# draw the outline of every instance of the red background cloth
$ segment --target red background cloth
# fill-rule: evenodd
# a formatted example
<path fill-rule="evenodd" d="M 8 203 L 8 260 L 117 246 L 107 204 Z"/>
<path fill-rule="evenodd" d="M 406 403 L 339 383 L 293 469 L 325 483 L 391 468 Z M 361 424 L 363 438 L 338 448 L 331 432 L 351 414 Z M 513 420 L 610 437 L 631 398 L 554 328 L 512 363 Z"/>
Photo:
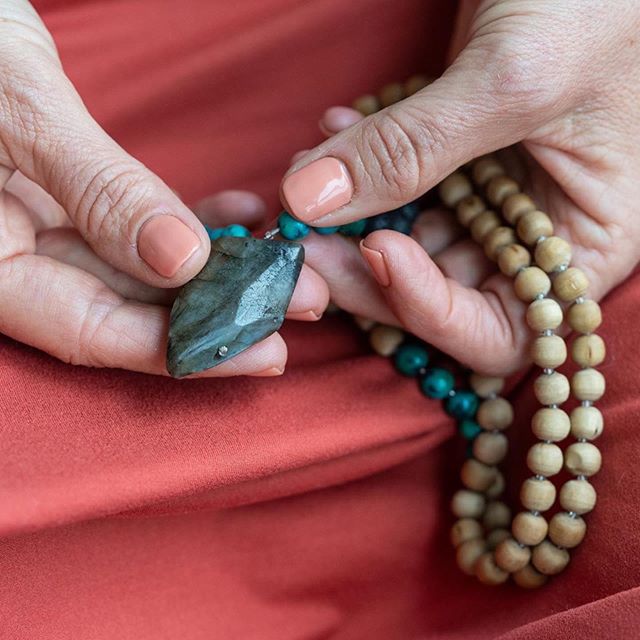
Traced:
<path fill-rule="evenodd" d="M 640 299 L 640 277 L 635 276 L 604 302 L 608 392 L 602 405 L 607 423 L 601 443 L 605 467 L 595 480 L 600 499 L 585 542 L 574 554 L 569 570 L 539 592 L 484 587 L 458 573 L 448 540 L 450 500 L 462 454 L 450 437 L 454 429 L 438 404 L 422 397 L 413 381 L 399 377 L 388 362 L 370 354 L 361 336 L 346 319 L 329 318 L 314 326 L 292 323 L 284 329 L 291 356 L 287 374 L 278 380 L 247 379 L 176 381 L 124 372 L 71 367 L 3 338 L 0 345 L 0 637 L 15 639 L 335 639 L 640 638 L 639 472 L 633 452 L 639 450 L 636 310 Z M 276 208 L 277 185 L 292 153 L 319 141 L 315 123 L 324 109 L 422 69 L 435 74 L 441 69 L 455 9 L 449 0 L 364 0 L 114 1 L 93 2 L 41 0 L 37 5 L 56 38 L 66 68 L 94 115 L 121 144 L 156 171 L 189 202 L 222 188 L 254 188 Z M 519 417 L 512 429 L 512 488 L 523 478 L 529 419 L 536 407 L 527 378 L 511 394 Z"/>

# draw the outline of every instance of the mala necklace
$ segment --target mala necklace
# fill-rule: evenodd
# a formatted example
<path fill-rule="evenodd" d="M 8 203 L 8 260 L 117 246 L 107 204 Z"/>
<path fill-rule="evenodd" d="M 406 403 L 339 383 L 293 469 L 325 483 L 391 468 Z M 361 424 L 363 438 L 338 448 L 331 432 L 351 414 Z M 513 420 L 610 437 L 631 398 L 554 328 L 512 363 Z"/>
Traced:
<path fill-rule="evenodd" d="M 595 507 L 597 493 L 588 479 L 601 468 L 601 454 L 593 442 L 603 431 L 603 415 L 593 404 L 605 394 L 605 379 L 596 368 L 605 358 L 605 342 L 594 332 L 603 321 L 598 303 L 587 299 L 588 280 L 582 270 L 571 266 L 571 246 L 555 234 L 552 222 L 520 188 L 494 156 L 484 156 L 446 178 L 438 187 L 441 199 L 505 276 L 513 279 L 516 296 L 527 304 L 526 321 L 533 333 L 531 360 L 543 370 L 534 382 L 534 393 L 541 406 L 532 417 L 531 428 L 538 441 L 528 451 L 526 462 L 532 475 L 520 487 L 521 509 L 513 519 L 509 507 L 500 499 L 505 489 L 505 479 L 498 466 L 507 456 L 508 442 L 504 432 L 514 420 L 513 405 L 501 395 L 505 380 L 472 372 L 466 385 L 458 386 L 451 370 L 441 366 L 429 366 L 434 353 L 426 344 L 399 329 L 356 317 L 356 322 L 369 333 L 370 344 L 381 356 L 392 357 L 399 373 L 416 378 L 425 397 L 442 400 L 446 412 L 457 420 L 459 434 L 471 444 L 460 474 L 463 487 L 452 496 L 451 509 L 457 519 L 450 532 L 459 569 L 491 586 L 506 582 L 511 575 L 517 585 L 528 589 L 542 586 L 550 576 L 560 573 L 569 564 L 569 550 L 579 545 L 586 535 L 585 515 Z M 280 328 L 304 256 L 300 245 L 272 240 L 278 233 L 288 241 L 300 240 L 310 233 L 358 236 L 386 227 L 408 234 L 421 208 L 416 201 L 397 210 L 338 227 L 312 228 L 283 211 L 278 220 L 278 228 L 264 235 L 272 249 L 258 297 L 262 306 L 261 329 L 247 339 L 241 330 L 221 342 L 230 329 L 219 322 L 238 300 L 225 300 L 210 316 L 215 320 L 186 345 L 181 344 L 184 320 L 202 286 L 210 285 L 221 266 L 223 273 L 213 285 L 222 286 L 230 270 L 245 273 L 248 258 L 255 267 L 256 250 L 264 260 L 263 240 L 250 238 L 250 232 L 240 225 L 208 230 L 212 243 L 212 257 L 199 276 L 183 288 L 172 310 L 168 359 L 168 370 L 178 376 L 214 366 Z M 353 105 L 366 116 L 411 94 L 429 83 L 420 75 L 402 84 L 387 85 L 378 96 L 362 96 Z M 564 306 L 569 327 L 579 335 L 571 344 L 571 360 L 581 368 L 569 379 L 556 369 L 567 360 L 567 345 L 557 331 L 565 318 Z M 564 469 L 573 475 L 558 491 L 549 479 Z M 571 394 L 580 404 L 569 414 L 561 408 Z M 543 514 L 554 506 L 557 496 L 561 509 L 548 521 Z M 575 439 L 564 451 L 558 445 L 570 435 Z M 199 359 L 185 368 L 181 364 L 196 352 Z M 282 288 L 283 275 L 290 286 Z"/>

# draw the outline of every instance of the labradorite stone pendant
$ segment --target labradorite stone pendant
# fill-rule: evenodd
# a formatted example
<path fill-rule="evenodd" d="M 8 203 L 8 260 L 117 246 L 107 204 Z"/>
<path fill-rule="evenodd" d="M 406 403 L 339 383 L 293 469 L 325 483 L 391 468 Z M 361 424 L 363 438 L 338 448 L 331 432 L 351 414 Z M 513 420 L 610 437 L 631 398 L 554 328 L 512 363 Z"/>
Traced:
<path fill-rule="evenodd" d="M 167 369 L 171 376 L 178 378 L 214 367 L 274 333 L 282 324 L 304 260 L 304 250 L 301 244 L 247 237 L 222 237 L 212 242 L 210 258 L 199 274 L 182 288 L 171 310 L 167 359 Z"/>

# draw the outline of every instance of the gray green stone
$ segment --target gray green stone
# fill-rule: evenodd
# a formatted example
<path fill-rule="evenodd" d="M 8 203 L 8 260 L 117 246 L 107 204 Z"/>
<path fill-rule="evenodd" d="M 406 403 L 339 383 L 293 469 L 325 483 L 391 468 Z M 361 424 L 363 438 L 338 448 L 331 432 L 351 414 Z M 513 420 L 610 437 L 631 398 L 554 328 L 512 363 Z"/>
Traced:
<path fill-rule="evenodd" d="M 212 242 L 211 256 L 205 266 L 197 276 L 183 287 L 175 301 L 171 311 L 167 357 L 167 369 L 171 376 L 179 378 L 217 366 L 277 331 L 282 324 L 304 260 L 304 250 L 301 244 L 241 237 L 222 237 Z"/>

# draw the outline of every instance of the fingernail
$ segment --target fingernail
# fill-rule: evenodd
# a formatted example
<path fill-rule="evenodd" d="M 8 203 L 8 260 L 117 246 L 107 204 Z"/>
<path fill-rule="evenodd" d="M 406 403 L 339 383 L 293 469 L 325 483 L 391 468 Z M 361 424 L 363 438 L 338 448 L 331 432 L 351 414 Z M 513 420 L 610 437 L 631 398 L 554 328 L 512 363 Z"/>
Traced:
<path fill-rule="evenodd" d="M 388 287 L 390 284 L 390 278 L 386 263 L 382 252 L 372 249 L 364 245 L 364 241 L 361 241 L 360 246 L 362 254 L 369 266 L 376 280 L 380 286 Z"/>
<path fill-rule="evenodd" d="M 330 157 L 326 157 L 315 161 L 285 178 L 282 187 L 283 194 L 291 213 L 302 220 L 312 222 L 348 203 L 351 199 L 353 194 L 353 185 L 346 167 L 340 160 Z"/>
<path fill-rule="evenodd" d="M 251 374 L 255 377 L 270 377 L 279 376 L 283 374 L 284 370 L 277 367 L 272 367 L 253 374 Z"/>
<path fill-rule="evenodd" d="M 310 310 L 306 311 L 296 312 L 291 312 L 287 313 L 287 319 L 291 320 L 302 321 L 316 321 L 321 318 L 321 314 L 316 313 L 314 310 Z"/>
<path fill-rule="evenodd" d="M 174 276 L 180 268 L 200 246 L 200 241 L 197 235 L 176 217 L 169 215 L 157 215 L 148 220 L 141 229 L 138 238 L 138 253 L 145 262 L 161 276 L 169 278 Z"/>

